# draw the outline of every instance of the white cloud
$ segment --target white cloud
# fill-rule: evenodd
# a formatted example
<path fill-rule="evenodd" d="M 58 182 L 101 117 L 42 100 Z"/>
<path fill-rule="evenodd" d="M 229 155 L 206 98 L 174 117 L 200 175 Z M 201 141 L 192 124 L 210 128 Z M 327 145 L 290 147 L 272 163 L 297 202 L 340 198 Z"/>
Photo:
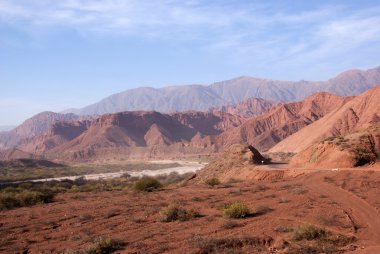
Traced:
<path fill-rule="evenodd" d="M 344 6 L 322 5 L 318 8 L 300 11 L 294 11 L 282 9 L 274 3 L 256 4 L 258 3 L 231 4 L 192 0 L 162 0 L 158 1 L 138 0 L 62 0 L 58 1 L 50 0 L 21 0 L 17 1 L 3 0 L 0 4 L 0 22 L 5 22 L 11 26 L 18 26 L 24 28 L 27 23 L 30 29 L 36 28 L 49 30 L 63 27 L 78 31 L 83 34 L 106 34 L 175 41 L 198 40 L 204 50 L 217 54 L 226 52 L 235 61 L 254 58 L 263 65 L 271 65 L 275 62 L 299 62 L 304 63 L 311 62 L 354 50 L 368 43 L 378 42 L 380 35 L 380 6 L 375 6 L 370 9 L 351 9 Z"/>

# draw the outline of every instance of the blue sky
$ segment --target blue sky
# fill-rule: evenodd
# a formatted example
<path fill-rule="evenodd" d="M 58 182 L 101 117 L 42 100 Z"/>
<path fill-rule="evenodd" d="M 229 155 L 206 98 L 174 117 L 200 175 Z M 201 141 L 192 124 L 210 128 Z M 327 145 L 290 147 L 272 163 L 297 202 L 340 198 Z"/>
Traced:
<path fill-rule="evenodd" d="M 0 0 L 0 125 L 18 124 L 35 113 L 46 110 L 59 111 L 72 107 L 81 107 L 97 101 L 113 93 L 141 86 L 158 87 L 181 84 L 206 84 L 243 75 L 284 80 L 325 80 L 342 71 L 353 68 L 367 69 L 380 65 L 380 1 L 298 1 L 294 0 L 272 1 L 237 1 L 157 0 L 153 1 L 135 0 Z"/>

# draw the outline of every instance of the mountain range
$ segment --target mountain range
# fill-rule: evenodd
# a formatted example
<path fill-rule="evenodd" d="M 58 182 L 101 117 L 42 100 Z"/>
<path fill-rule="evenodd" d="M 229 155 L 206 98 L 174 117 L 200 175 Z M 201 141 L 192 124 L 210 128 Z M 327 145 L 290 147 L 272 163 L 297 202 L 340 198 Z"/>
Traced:
<path fill-rule="evenodd" d="M 198 112 L 192 111 L 180 113 L 167 114 L 151 111 L 137 111 L 127 112 L 105 114 L 94 120 L 68 121 L 57 121 L 43 134 L 30 139 L 26 139 L 17 146 L 6 150 L 3 154 L 3 159 L 7 159 L 12 156 L 18 158 L 18 155 L 25 156 L 22 152 L 35 156 L 61 157 L 70 160 L 107 157 L 119 155 L 124 157 L 131 156 L 149 157 L 153 154 L 174 154 L 179 149 L 184 151 L 180 154 L 188 152 L 193 154 L 197 149 L 189 145 L 193 139 L 200 139 L 206 136 L 219 134 L 229 129 L 239 126 L 244 121 L 242 117 L 222 112 Z M 26 125 L 19 128 L 27 129 L 30 127 Z"/>
<path fill-rule="evenodd" d="M 339 76 L 334 80 L 345 80 L 345 90 L 331 84 L 330 89 L 338 89 L 344 93 L 356 93 L 362 90 L 367 90 L 358 96 L 341 96 L 326 92 L 316 92 L 302 100 L 289 102 L 267 100 L 260 98 L 249 98 L 240 102 L 217 107 L 214 106 L 204 111 L 189 111 L 166 113 L 154 111 L 127 111 L 97 115 L 79 115 L 68 113 L 43 112 L 32 117 L 19 126 L 7 132 L 0 132 L 0 159 L 29 158 L 33 157 L 71 161 L 76 160 L 110 160 L 152 158 L 177 158 L 187 156 L 209 155 L 213 153 L 217 153 L 234 144 L 252 145 L 261 152 L 276 153 L 298 153 L 293 160 L 294 165 L 322 165 L 320 160 L 315 160 L 315 152 L 319 151 L 323 158 L 330 158 L 322 162 L 333 161 L 337 166 L 341 162 L 335 154 L 345 154 L 349 165 L 358 165 L 358 152 L 364 146 L 367 150 L 364 161 L 371 161 L 379 156 L 380 134 L 376 126 L 380 123 L 380 110 L 379 106 L 380 86 L 368 85 L 369 81 L 376 82 L 378 68 L 366 71 L 350 71 Z M 337 144 L 342 140 L 350 140 L 351 151 Z M 327 138 L 338 138 L 337 142 L 324 143 Z M 368 84 L 360 86 L 352 85 L 361 82 Z M 328 156 L 323 153 L 331 151 Z M 357 77 L 361 72 L 361 78 Z"/>
<path fill-rule="evenodd" d="M 330 124 L 326 123 L 326 119 L 334 118 L 342 126 L 353 126 L 353 122 L 348 120 L 352 115 L 356 115 L 361 126 L 379 121 L 377 113 L 376 99 L 380 86 L 369 90 L 361 96 L 352 96 L 344 97 L 322 92 L 314 94 L 299 102 L 281 103 L 273 106 L 259 116 L 247 117 L 220 111 L 204 112 L 190 111 L 167 114 L 151 111 L 129 111 L 103 115 L 92 119 L 73 115 L 45 112 L 36 116 L 37 120 L 43 117 L 49 119 L 50 127 L 42 132 L 43 127 L 37 128 L 30 123 L 40 123 L 32 118 L 17 128 L 18 133 L 28 133 L 32 130 L 39 129 L 39 134 L 25 138 L 17 145 L 4 150 L 2 154 L 2 159 L 39 156 L 51 159 L 78 160 L 136 158 L 179 157 L 213 153 L 221 151 L 235 143 L 254 145 L 259 151 L 282 152 L 297 152 L 326 137 L 316 135 L 323 130 L 336 130 L 337 126 L 332 129 Z M 308 129 L 307 134 L 293 141 L 286 142 L 296 136 Z M 246 113 L 251 105 L 251 99 L 246 103 L 240 103 L 237 108 L 242 109 L 242 105 L 247 105 Z M 291 145 L 299 150 L 284 149 L 282 143 Z M 332 132 L 328 135 L 339 135 L 343 132 Z M 338 116 L 336 112 L 347 112 Z M 54 123 L 52 119 L 60 119 Z M 315 130 L 309 126 L 317 126 Z M 63 118 L 69 119 L 62 122 Z M 353 128 L 344 133 L 349 133 Z"/>
<path fill-rule="evenodd" d="M 267 100 L 277 102 L 281 101 L 285 102 L 302 100 L 313 93 L 323 91 L 342 96 L 347 96 L 358 95 L 368 89 L 380 84 L 380 65 L 379 67 L 363 71 L 361 70 L 350 70 L 342 73 L 337 76 L 326 81 L 315 82 L 309 81 L 282 81 L 256 78 L 245 76 L 221 82 L 217 82 L 210 85 L 194 85 L 172 86 L 160 88 L 143 87 L 129 90 L 120 93 L 114 94 L 98 102 L 80 109 L 70 109 L 63 112 L 65 113 L 74 113 L 80 115 L 89 115 L 141 110 L 162 112 L 167 113 L 190 110 L 205 111 L 213 107 L 218 107 L 235 104 L 253 97 Z"/>

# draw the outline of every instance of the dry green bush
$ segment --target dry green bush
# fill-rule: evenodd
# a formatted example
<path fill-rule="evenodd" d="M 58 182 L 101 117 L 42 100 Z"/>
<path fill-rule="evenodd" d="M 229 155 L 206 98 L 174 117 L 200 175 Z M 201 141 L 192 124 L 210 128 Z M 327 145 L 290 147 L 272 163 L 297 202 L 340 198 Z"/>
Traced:
<path fill-rule="evenodd" d="M 192 246 L 196 248 L 196 250 L 194 253 L 200 254 L 223 253 L 242 253 L 242 249 L 245 247 L 248 247 L 250 251 L 256 250 L 251 253 L 266 253 L 265 250 L 267 250 L 267 246 L 272 243 L 273 239 L 269 237 L 266 239 L 259 237 L 241 236 L 237 236 L 217 238 L 206 237 L 198 236 L 194 236 L 188 241 Z"/>
<path fill-rule="evenodd" d="M 244 204 L 238 201 L 226 205 L 224 208 L 221 209 L 223 215 L 224 215 L 230 218 L 242 218 L 247 217 L 250 213 L 250 209 Z"/>
<path fill-rule="evenodd" d="M 109 236 L 105 237 L 100 237 L 98 238 L 90 249 L 85 252 L 88 254 L 105 254 L 112 253 L 117 250 L 121 248 L 124 245 L 119 241 L 114 240 L 110 237 Z"/>
<path fill-rule="evenodd" d="M 211 179 L 207 179 L 205 182 L 206 184 L 212 187 L 213 187 L 220 184 L 221 183 L 219 179 L 217 178 L 209 178 Z"/>
<path fill-rule="evenodd" d="M 19 207 L 30 206 L 37 204 L 47 203 L 52 201 L 54 197 L 54 193 L 47 191 L 20 190 L 16 189 L 15 191 L 0 191 L 0 210 L 7 210 Z"/>
<path fill-rule="evenodd" d="M 200 214 L 196 211 L 192 209 L 186 209 L 177 204 L 173 204 L 163 208 L 160 212 L 160 221 L 164 222 L 181 221 L 185 221 L 193 219 L 200 216 Z"/>
<path fill-rule="evenodd" d="M 319 240 L 324 239 L 328 236 L 329 232 L 327 230 L 316 227 L 312 225 L 307 224 L 303 224 L 293 230 L 292 235 L 292 239 L 297 241 L 306 240 L 310 241 L 311 240 Z"/>
<path fill-rule="evenodd" d="M 138 191 L 146 191 L 148 192 L 156 190 L 162 187 L 162 186 L 161 182 L 156 179 L 152 177 L 144 177 L 135 182 L 133 188 Z"/>

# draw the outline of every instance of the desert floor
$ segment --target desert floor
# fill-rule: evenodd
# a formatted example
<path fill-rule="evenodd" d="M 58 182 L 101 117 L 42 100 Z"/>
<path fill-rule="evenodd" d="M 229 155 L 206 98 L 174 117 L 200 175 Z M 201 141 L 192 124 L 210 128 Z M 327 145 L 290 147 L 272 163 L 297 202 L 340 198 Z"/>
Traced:
<path fill-rule="evenodd" d="M 212 187 L 203 184 L 187 183 L 169 187 L 153 192 L 137 192 L 132 190 L 90 193 L 75 193 L 59 194 L 52 203 L 0 212 L 0 253 L 82 253 L 92 247 L 98 238 L 108 236 L 120 243 L 116 253 L 320 253 L 308 251 L 317 250 L 322 246 L 327 253 L 380 253 L 380 170 L 372 168 L 352 170 L 329 170 L 307 171 L 292 177 L 281 173 L 277 170 L 267 170 L 268 177 L 246 181 L 232 181 Z M 333 242 L 310 241 L 306 240 L 296 241 L 292 238 L 291 228 L 295 228 L 306 223 L 327 230 L 333 235 L 342 235 L 356 240 L 338 245 Z M 174 203 L 182 207 L 197 210 L 201 216 L 188 221 L 160 222 L 160 210 Z M 220 209 L 231 201 L 241 201 L 251 209 L 251 215 L 240 219 L 228 219 L 222 215 Z"/>

